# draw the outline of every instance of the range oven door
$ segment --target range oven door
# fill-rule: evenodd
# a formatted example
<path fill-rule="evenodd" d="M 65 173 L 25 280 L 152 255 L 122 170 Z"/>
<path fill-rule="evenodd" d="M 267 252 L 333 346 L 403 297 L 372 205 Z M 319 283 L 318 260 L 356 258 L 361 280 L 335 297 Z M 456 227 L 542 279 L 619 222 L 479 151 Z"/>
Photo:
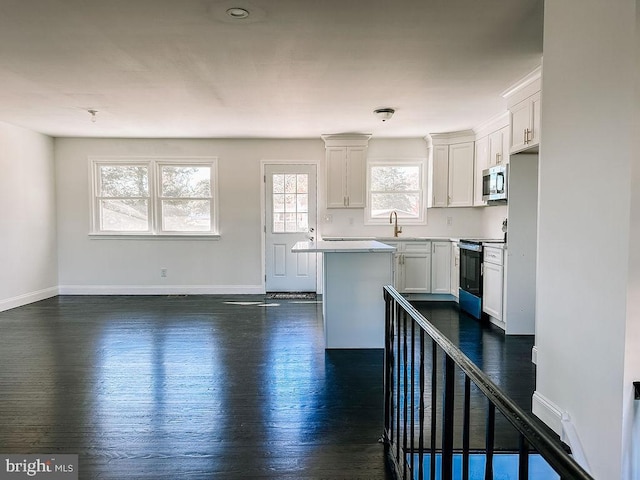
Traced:
<path fill-rule="evenodd" d="M 471 294 L 481 297 L 482 293 L 482 278 L 481 274 L 482 252 L 461 248 L 460 253 L 460 288 Z"/>
<path fill-rule="evenodd" d="M 482 245 L 466 244 L 460 243 L 460 273 L 459 304 L 461 309 L 476 318 L 480 319 L 482 315 Z"/>

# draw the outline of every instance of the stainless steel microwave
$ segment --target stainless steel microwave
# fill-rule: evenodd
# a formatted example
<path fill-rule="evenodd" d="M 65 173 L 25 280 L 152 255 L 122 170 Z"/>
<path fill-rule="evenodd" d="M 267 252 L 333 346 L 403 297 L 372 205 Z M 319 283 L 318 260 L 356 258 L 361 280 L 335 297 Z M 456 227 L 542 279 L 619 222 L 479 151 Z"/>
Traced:
<path fill-rule="evenodd" d="M 508 197 L 508 165 L 498 165 L 485 170 L 483 170 L 483 193 L 482 197 L 483 201 L 494 202 L 506 202 Z"/>

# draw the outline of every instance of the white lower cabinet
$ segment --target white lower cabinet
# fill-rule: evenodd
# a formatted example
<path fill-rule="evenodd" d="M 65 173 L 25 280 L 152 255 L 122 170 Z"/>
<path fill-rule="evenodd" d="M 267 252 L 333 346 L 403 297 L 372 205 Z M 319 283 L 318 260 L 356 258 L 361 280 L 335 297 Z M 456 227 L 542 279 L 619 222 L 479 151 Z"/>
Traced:
<path fill-rule="evenodd" d="M 483 311 L 492 317 L 499 321 L 503 321 L 503 287 L 504 283 L 503 258 L 503 250 L 498 248 L 484 247 L 483 270 Z"/>
<path fill-rule="evenodd" d="M 452 249 L 450 241 L 401 241 L 392 243 L 384 242 L 396 247 L 395 261 L 394 286 L 400 293 L 409 294 L 451 294 L 451 281 Z"/>
<path fill-rule="evenodd" d="M 431 242 L 399 242 L 395 245 L 397 248 L 395 258 L 395 287 L 401 293 L 431 293 Z"/>
<path fill-rule="evenodd" d="M 459 296 L 460 272 L 460 250 L 459 246 L 457 242 L 453 242 L 451 245 L 451 288 L 450 293 L 457 298 Z"/>
<path fill-rule="evenodd" d="M 451 290 L 451 241 L 432 241 L 431 277 L 431 293 L 436 294 L 449 294 Z"/>

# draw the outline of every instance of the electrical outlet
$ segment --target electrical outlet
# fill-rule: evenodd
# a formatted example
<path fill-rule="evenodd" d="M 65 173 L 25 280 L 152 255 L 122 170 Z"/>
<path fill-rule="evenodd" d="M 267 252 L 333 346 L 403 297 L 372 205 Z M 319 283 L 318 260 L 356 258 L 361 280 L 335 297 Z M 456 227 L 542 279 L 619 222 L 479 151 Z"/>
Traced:
<path fill-rule="evenodd" d="M 447 226 L 452 226 L 452 218 L 451 216 L 447 216 L 446 218 L 446 222 Z"/>
<path fill-rule="evenodd" d="M 166 278 L 167 276 L 167 268 L 161 268 L 160 271 L 160 275 L 162 278 Z"/>
<path fill-rule="evenodd" d="M 331 214 L 325 214 L 324 217 L 324 223 L 332 223 L 333 218 Z"/>

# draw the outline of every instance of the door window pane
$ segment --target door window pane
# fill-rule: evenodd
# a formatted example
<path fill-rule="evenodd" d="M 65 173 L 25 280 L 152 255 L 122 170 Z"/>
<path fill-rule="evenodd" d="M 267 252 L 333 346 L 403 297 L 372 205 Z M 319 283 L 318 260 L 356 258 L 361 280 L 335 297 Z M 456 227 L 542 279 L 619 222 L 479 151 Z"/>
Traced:
<path fill-rule="evenodd" d="M 272 228 L 274 233 L 287 233 L 308 232 L 308 195 L 309 179 L 308 174 L 272 174 L 272 213 L 273 223 Z"/>

